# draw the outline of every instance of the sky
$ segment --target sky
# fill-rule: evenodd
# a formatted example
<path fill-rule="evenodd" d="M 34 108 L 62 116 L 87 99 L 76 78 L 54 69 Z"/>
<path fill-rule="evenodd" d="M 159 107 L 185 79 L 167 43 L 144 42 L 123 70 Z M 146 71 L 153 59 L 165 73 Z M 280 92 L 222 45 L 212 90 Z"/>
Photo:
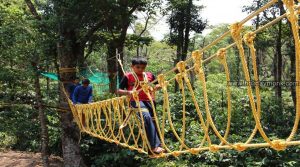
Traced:
<path fill-rule="evenodd" d="M 201 14 L 203 18 L 208 20 L 209 25 L 216 25 L 222 23 L 233 23 L 241 20 L 245 18 L 248 14 L 244 12 L 242 12 L 242 7 L 245 5 L 249 5 L 251 2 L 251 0 L 194 0 L 194 3 L 197 4 L 205 6 L 206 7 L 202 10 Z M 157 17 L 160 21 L 154 26 L 149 29 L 150 33 L 154 38 L 155 40 L 159 40 L 163 39 L 164 34 L 168 34 L 169 32 L 169 28 L 165 17 L 161 18 L 162 17 Z M 206 34 L 210 32 L 209 28 L 202 33 Z"/>

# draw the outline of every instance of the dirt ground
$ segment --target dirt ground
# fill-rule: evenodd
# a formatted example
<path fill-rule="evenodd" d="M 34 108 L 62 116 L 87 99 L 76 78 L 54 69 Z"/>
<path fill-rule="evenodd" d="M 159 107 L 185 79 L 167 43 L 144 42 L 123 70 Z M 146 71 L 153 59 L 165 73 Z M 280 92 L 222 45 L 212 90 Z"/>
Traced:
<path fill-rule="evenodd" d="M 0 152 L 0 167 L 42 167 L 41 154 L 39 153 L 18 152 L 16 152 L 18 151 L 4 151 Z M 61 167 L 63 166 L 63 162 L 62 158 L 53 156 L 52 155 L 49 159 L 51 167 Z"/>

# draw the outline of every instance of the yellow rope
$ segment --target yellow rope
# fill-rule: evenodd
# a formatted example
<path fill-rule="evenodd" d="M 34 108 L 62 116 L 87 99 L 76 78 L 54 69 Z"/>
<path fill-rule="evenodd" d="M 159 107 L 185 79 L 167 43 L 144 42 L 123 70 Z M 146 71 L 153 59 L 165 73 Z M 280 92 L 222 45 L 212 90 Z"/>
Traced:
<path fill-rule="evenodd" d="M 298 20 L 299 22 L 298 14 L 299 10 L 298 12 L 294 10 L 295 5 L 293 0 L 283 0 L 283 2 L 287 8 L 287 10 L 288 20 L 290 21 L 294 38 L 295 45 L 295 49 L 296 55 L 295 54 L 296 60 L 296 108 L 296 116 L 294 124 L 292 131 L 290 135 L 287 139 L 287 141 L 291 141 L 296 133 L 297 132 L 300 116 L 300 73 L 300 44 L 299 31 L 299 27 Z"/>
<path fill-rule="evenodd" d="M 221 64 L 223 65 L 226 75 L 226 79 L 227 83 L 226 87 L 227 95 L 227 123 L 226 130 L 224 135 L 224 139 L 226 140 L 229 134 L 230 129 L 231 115 L 231 91 L 229 81 L 230 83 L 230 75 L 229 70 L 226 59 L 226 50 L 224 47 L 217 52 L 217 54 Z M 223 145 L 224 144 L 223 140 L 220 144 L 221 145 Z"/>
<path fill-rule="evenodd" d="M 252 61 L 253 68 L 254 74 L 255 88 L 257 103 L 256 102 L 257 108 L 257 113 L 258 119 L 260 119 L 261 107 L 261 100 L 259 86 L 259 81 L 257 69 L 256 54 L 254 44 L 254 40 L 256 36 L 256 34 L 252 32 L 248 32 L 248 33 L 244 35 L 244 40 L 246 44 L 250 49 Z M 255 126 L 255 128 L 249 138 L 246 142 L 246 144 L 250 143 L 255 135 L 257 131 L 257 126 Z"/>
<path fill-rule="evenodd" d="M 156 80 L 149 82 L 144 73 L 144 80 L 141 82 L 134 72 L 135 83 L 132 96 L 137 105 L 137 108 L 130 108 L 130 98 L 123 96 L 89 104 L 74 105 L 69 98 L 68 100 L 74 119 L 81 131 L 105 141 L 112 143 L 146 154 L 153 154 L 146 132 L 142 113 L 144 109 L 140 107 L 139 94 L 142 90 L 152 100 L 153 89 L 150 85 L 157 81 L 161 87 L 163 97 L 162 110 L 155 110 L 154 101 L 150 100 L 151 105 L 153 109 L 153 120 L 156 126 L 158 135 L 161 141 L 162 147 L 168 152 L 150 156 L 154 158 L 161 158 L 171 155 L 176 157 L 182 154 L 188 153 L 197 154 L 203 151 L 210 151 L 215 152 L 221 149 L 234 149 L 238 151 L 243 151 L 249 148 L 271 147 L 276 150 L 284 150 L 289 146 L 300 145 L 300 141 L 292 141 L 297 131 L 299 122 L 300 112 L 300 85 L 296 86 L 296 116 L 294 125 L 290 135 L 286 140 L 281 139 L 271 140 L 264 131 L 260 120 L 261 116 L 261 101 L 259 85 L 255 84 L 255 89 L 256 103 L 250 84 L 250 75 L 245 56 L 243 45 L 243 40 L 250 50 L 252 61 L 255 83 L 259 82 L 256 61 L 256 56 L 254 44 L 255 35 L 279 21 L 286 16 L 291 23 L 295 41 L 296 59 L 296 82 L 300 83 L 300 46 L 298 18 L 298 12 L 299 5 L 296 6 L 293 0 L 285 0 L 283 1 L 287 9 L 287 13 L 277 18 L 253 32 L 247 32 L 242 39 L 242 28 L 243 24 L 255 16 L 275 3 L 278 0 L 272 0 L 266 5 L 251 14 L 246 18 L 240 22 L 232 25 L 230 30 L 222 35 L 210 44 L 198 51 L 193 52 L 191 58 L 180 62 L 171 70 L 163 74 L 158 75 Z M 240 55 L 245 80 L 249 83 L 247 86 L 247 95 L 248 95 L 253 117 L 255 121 L 255 126 L 249 138 L 245 142 L 237 141 L 229 142 L 231 115 L 232 110 L 231 99 L 230 74 L 226 58 L 226 50 L 236 45 Z M 212 114 L 210 110 L 208 93 L 206 84 L 205 73 L 203 69 L 203 64 L 212 60 L 217 57 L 224 69 L 227 83 L 226 87 L 227 99 L 227 121 L 225 133 L 223 137 L 215 125 Z M 182 111 L 171 111 L 170 98 L 168 91 L 169 83 L 174 80 L 177 82 L 179 86 L 182 99 Z M 223 48 L 219 49 L 217 53 L 203 60 L 203 52 L 216 44 L 230 33 L 235 42 Z M 202 89 L 203 100 L 199 100 L 188 76 L 194 69 Z M 258 130 L 266 143 L 251 143 Z M 191 94 L 192 106 L 195 109 L 187 111 L 187 104 L 186 95 Z M 196 134 L 187 134 L 191 124 L 199 126 Z M 182 114 L 182 119 L 176 121 L 173 116 L 175 112 Z M 193 113 L 197 116 L 190 123 L 189 113 Z M 180 72 L 170 79 L 170 74 L 177 70 Z M 186 64 L 192 60 L 193 66 L 187 69 Z M 181 130 L 176 129 L 175 123 L 182 125 Z M 195 145 L 191 145 L 186 142 L 194 139 Z M 205 109 L 200 109 L 200 103 L 204 104 Z M 169 141 L 166 136 L 174 136 Z M 217 144 L 213 139 L 217 139 L 221 142 Z M 204 133 L 202 135 L 198 134 L 200 132 Z M 168 133 L 165 129 L 169 129 Z"/>
<path fill-rule="evenodd" d="M 236 43 L 237 46 L 239 51 L 240 57 L 242 64 L 244 75 L 245 79 L 247 83 L 247 92 L 249 99 L 252 111 L 253 116 L 257 127 L 264 140 L 268 143 L 271 144 L 271 142 L 269 138 L 267 136 L 262 128 L 256 108 L 250 82 L 250 77 L 246 60 L 243 46 L 243 42 L 241 37 L 241 33 L 242 27 L 239 23 L 236 23 L 232 25 L 231 28 L 232 37 Z"/>
<path fill-rule="evenodd" d="M 121 57 L 120 53 L 117 52 L 116 54 L 118 55 L 116 57 L 119 64 L 124 75 L 125 73 L 125 72 L 121 58 Z"/>

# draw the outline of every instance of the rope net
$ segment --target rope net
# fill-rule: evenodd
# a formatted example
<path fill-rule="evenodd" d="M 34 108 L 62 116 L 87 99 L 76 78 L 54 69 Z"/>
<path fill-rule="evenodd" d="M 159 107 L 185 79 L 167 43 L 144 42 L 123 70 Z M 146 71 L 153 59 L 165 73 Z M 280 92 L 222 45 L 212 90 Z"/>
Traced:
<path fill-rule="evenodd" d="M 299 13 L 299 0 L 297 5 L 293 0 L 283 0 L 287 13 L 277 18 L 253 32 L 246 32 L 243 36 L 243 24 L 277 2 L 277 0 L 273 0 L 240 22 L 231 25 L 230 30 L 202 49 L 193 52 L 191 58 L 178 63 L 175 68 L 163 74 L 158 75 L 157 79 L 150 83 L 144 82 L 140 83 L 141 89 L 133 92 L 133 98 L 136 103 L 138 108 L 130 108 L 130 98 L 126 96 L 118 97 L 89 104 L 74 105 L 69 98 L 68 101 L 75 120 L 81 131 L 100 139 L 143 153 L 147 154 L 157 158 L 173 155 L 175 157 L 185 153 L 197 154 L 202 151 L 210 151 L 215 152 L 222 149 L 234 149 L 238 151 L 243 151 L 249 148 L 270 147 L 276 150 L 283 150 L 292 145 L 300 145 L 300 141 L 293 140 L 296 134 L 298 127 L 300 111 L 300 85 L 296 84 L 296 115 L 293 127 L 289 136 L 285 139 L 270 139 L 262 127 L 261 119 L 261 104 L 260 89 L 257 83 L 253 91 L 250 84 L 247 85 L 247 93 L 255 125 L 249 137 L 246 141 L 229 141 L 232 105 L 231 104 L 231 87 L 228 83 L 226 86 L 227 106 L 227 124 L 222 127 L 217 127 L 213 119 L 210 109 L 206 78 L 203 66 L 213 60 L 217 59 L 225 71 L 227 84 L 230 80 L 230 74 L 226 58 L 226 51 L 233 46 L 237 47 L 242 64 L 242 68 L 246 82 L 250 83 L 250 73 L 245 56 L 244 43 L 250 50 L 252 60 L 254 77 L 255 82 L 259 81 L 256 63 L 256 54 L 254 44 L 256 34 L 269 27 L 286 17 L 291 24 L 295 43 L 296 71 L 296 83 L 300 83 L 300 49 L 298 17 Z M 144 121 L 142 115 L 143 110 L 139 104 L 139 92 L 144 91 L 147 96 L 151 99 L 152 88 L 150 85 L 157 81 L 162 88 L 160 93 L 163 98 L 161 107 L 156 111 L 153 100 L 151 103 L 153 110 L 153 118 L 162 146 L 167 152 L 158 154 L 153 154 L 145 132 Z M 176 81 L 179 86 L 182 99 L 182 111 L 171 111 L 168 89 L 171 81 Z M 203 60 L 203 52 L 216 44 L 231 33 L 234 43 L 224 48 L 219 49 L 217 53 Z M 190 73 L 195 74 L 202 89 L 202 92 L 195 92 L 189 77 Z M 260 143 L 253 142 L 253 138 L 258 134 L 263 138 L 264 142 Z M 187 95 L 189 95 L 193 105 L 189 107 L 189 111 L 187 111 Z M 173 113 L 180 114 L 181 119 L 174 119 Z M 173 124 L 176 123 L 182 125 L 181 129 L 176 129 Z M 187 117 L 193 117 L 193 124 L 187 122 Z M 170 77 L 174 71 L 178 71 L 175 77 Z M 187 63 L 191 63 L 190 68 L 187 68 Z M 186 133 L 188 128 L 191 133 Z M 169 129 L 166 133 L 165 129 Z"/>

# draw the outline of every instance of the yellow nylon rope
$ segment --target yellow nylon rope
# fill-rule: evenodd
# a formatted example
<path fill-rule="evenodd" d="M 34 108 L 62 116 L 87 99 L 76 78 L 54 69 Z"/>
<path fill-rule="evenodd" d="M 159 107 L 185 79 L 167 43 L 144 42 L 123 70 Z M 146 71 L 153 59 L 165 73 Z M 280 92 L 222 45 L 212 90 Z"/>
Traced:
<path fill-rule="evenodd" d="M 287 141 L 291 141 L 296 133 L 297 132 L 300 116 L 300 73 L 300 46 L 299 31 L 299 27 L 298 20 L 299 22 L 298 14 L 299 10 L 297 13 L 294 9 L 295 5 L 293 0 L 283 0 L 284 3 L 288 10 L 287 9 L 288 16 L 288 20 L 290 21 L 293 33 L 295 45 L 296 59 L 296 103 L 296 117 L 294 125 L 292 131 L 290 135 L 287 139 Z"/>
<path fill-rule="evenodd" d="M 227 124 L 225 133 L 224 138 L 226 140 L 229 134 L 230 129 L 231 115 L 231 91 L 229 81 L 230 83 L 230 75 L 229 70 L 226 59 L 226 50 L 224 47 L 217 52 L 217 54 L 221 64 L 223 65 L 225 71 L 227 84 L 226 86 L 227 96 Z M 223 145 L 224 144 L 223 140 L 220 144 L 221 145 Z"/>
<path fill-rule="evenodd" d="M 255 89 L 257 102 L 256 107 L 257 105 L 257 113 L 258 119 L 260 119 L 261 107 L 261 101 L 259 85 L 259 81 L 257 69 L 256 55 L 256 51 L 254 45 L 254 40 L 256 36 L 257 35 L 252 32 L 248 32 L 248 33 L 244 35 L 244 40 L 246 44 L 250 49 L 252 61 L 253 69 L 254 73 Z M 250 143 L 254 137 L 257 132 L 257 126 L 255 126 L 255 128 L 249 138 L 246 142 L 246 144 Z"/>

